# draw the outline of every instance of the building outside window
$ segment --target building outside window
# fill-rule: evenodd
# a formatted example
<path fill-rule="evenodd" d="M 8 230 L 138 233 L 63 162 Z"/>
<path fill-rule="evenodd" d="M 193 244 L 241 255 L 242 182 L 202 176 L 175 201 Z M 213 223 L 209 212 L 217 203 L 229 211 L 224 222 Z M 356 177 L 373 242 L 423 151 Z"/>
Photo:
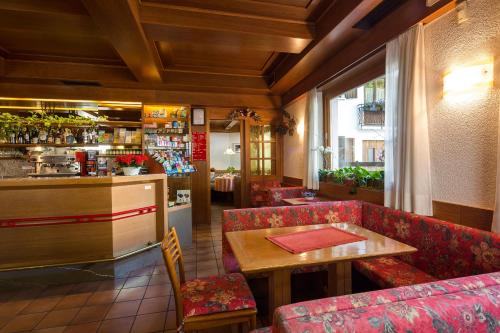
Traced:
<path fill-rule="evenodd" d="M 330 132 L 333 151 L 332 158 L 332 169 L 358 165 L 370 170 L 383 170 L 385 158 L 384 140 L 385 136 L 384 124 L 385 120 L 385 77 L 380 77 L 354 89 L 348 91 L 330 100 Z"/>

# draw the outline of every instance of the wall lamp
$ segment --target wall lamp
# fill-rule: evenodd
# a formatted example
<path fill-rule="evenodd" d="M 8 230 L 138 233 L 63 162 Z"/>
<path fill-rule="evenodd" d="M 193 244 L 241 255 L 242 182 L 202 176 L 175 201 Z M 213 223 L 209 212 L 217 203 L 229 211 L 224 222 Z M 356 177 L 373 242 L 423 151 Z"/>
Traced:
<path fill-rule="evenodd" d="M 493 86 L 494 78 L 494 65 L 493 60 L 486 63 L 470 66 L 458 67 L 445 74 L 444 78 L 443 91 L 444 95 L 459 94 L 467 93 L 489 88 Z"/>

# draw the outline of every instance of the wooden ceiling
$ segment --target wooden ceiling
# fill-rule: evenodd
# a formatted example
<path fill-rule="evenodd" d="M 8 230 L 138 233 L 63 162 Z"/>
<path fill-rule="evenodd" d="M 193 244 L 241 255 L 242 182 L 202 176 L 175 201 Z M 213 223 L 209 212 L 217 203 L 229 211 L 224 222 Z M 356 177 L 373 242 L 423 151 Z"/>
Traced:
<path fill-rule="evenodd" d="M 0 83 L 10 83 L 83 86 L 90 85 L 110 88 L 151 89 L 162 91 L 183 91 L 264 95 L 283 95 L 348 43 L 362 35 L 364 31 L 353 26 L 383 1 L 377 0 L 1 0 L 0 5 Z"/>

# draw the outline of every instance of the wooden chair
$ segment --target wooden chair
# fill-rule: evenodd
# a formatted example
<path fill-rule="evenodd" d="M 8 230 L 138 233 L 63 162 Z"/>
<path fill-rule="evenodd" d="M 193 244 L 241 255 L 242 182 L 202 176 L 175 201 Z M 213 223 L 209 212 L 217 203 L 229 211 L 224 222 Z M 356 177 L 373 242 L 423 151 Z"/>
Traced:
<path fill-rule="evenodd" d="M 243 275 L 237 273 L 197 279 L 186 281 L 182 254 L 175 228 L 172 227 L 169 232 L 162 241 L 161 248 L 174 293 L 176 309 L 177 330 L 186 332 L 236 324 L 241 327 L 245 324 L 249 325 L 250 330 L 255 329 L 257 312 L 255 301 Z"/>

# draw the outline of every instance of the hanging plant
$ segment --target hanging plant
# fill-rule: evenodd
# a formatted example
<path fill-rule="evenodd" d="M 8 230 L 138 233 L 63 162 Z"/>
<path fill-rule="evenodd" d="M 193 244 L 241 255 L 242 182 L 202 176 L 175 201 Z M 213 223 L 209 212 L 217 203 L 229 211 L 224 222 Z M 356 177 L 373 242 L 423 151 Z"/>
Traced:
<path fill-rule="evenodd" d="M 257 122 L 261 121 L 261 117 L 257 113 L 257 112 L 247 107 L 244 107 L 233 110 L 228 117 L 231 120 L 236 120 L 242 117 L 245 118 L 250 118 Z"/>
<path fill-rule="evenodd" d="M 284 110 L 281 111 L 282 115 L 282 116 L 280 124 L 276 127 L 276 132 L 281 135 L 285 135 L 288 133 L 289 136 L 293 136 L 296 130 L 297 123 L 294 117 L 290 115 L 291 114 Z"/>

